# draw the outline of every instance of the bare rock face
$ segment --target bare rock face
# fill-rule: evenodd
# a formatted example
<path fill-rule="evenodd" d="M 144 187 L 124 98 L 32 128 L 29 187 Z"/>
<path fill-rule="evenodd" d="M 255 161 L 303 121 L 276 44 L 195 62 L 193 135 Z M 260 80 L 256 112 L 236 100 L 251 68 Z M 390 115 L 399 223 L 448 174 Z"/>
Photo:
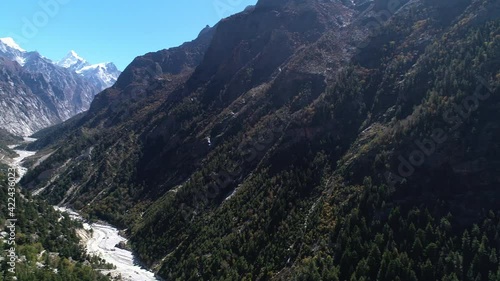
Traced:
<path fill-rule="evenodd" d="M 16 135 L 26 136 L 31 134 L 36 131 L 61 121 L 57 111 L 49 96 L 39 96 L 33 93 L 32 89 L 37 91 L 40 95 L 39 89 L 49 85 L 41 76 L 32 75 L 24 72 L 19 64 L 0 57 L 0 104 L 1 110 L 0 127 L 3 128 Z"/>
<path fill-rule="evenodd" d="M 120 73 L 112 63 L 105 64 L 91 65 L 80 59 L 71 60 L 68 56 L 63 60 L 67 64 L 55 63 L 35 52 L 28 52 L 19 47 L 11 38 L 1 38 L 0 46 L 0 127 L 15 135 L 26 136 L 47 127 L 64 121 L 88 109 L 96 94 L 113 85 Z"/>

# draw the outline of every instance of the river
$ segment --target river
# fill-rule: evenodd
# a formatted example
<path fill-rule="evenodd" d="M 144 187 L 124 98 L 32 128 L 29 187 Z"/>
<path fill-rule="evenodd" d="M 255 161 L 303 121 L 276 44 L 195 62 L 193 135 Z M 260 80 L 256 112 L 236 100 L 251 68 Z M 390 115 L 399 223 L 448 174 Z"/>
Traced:
<path fill-rule="evenodd" d="M 115 277 L 120 275 L 124 281 L 155 281 L 160 280 L 151 272 L 143 268 L 135 262 L 135 258 L 132 252 L 127 250 L 122 249 L 115 247 L 118 243 L 127 241 L 125 237 L 120 236 L 118 229 L 105 223 L 94 223 L 90 224 L 84 221 L 81 215 L 70 209 L 58 206 L 54 206 L 55 209 L 69 214 L 71 218 L 82 221 L 85 229 L 78 230 L 78 234 L 85 245 L 86 249 L 89 254 L 99 256 L 108 263 L 112 264 L 117 268 L 112 270 L 103 270 L 102 274 L 110 274 Z M 18 182 L 27 173 L 28 169 L 22 166 L 25 159 L 35 154 L 36 152 L 21 150 L 17 150 L 15 146 L 9 147 L 14 150 L 19 156 L 13 159 L 11 166 L 17 168 L 18 172 Z M 36 139 L 25 138 L 25 142 L 32 142 Z"/>
<path fill-rule="evenodd" d="M 115 247 L 118 243 L 127 241 L 125 237 L 120 236 L 118 229 L 107 224 L 101 223 L 94 223 L 90 224 L 84 221 L 80 214 L 68 208 L 54 206 L 55 209 L 69 214 L 72 219 L 78 220 L 83 222 L 84 229 L 79 230 L 78 234 L 86 246 L 86 249 L 89 254 L 99 256 L 107 262 L 116 266 L 116 269 L 110 270 L 103 270 L 102 273 L 107 274 L 109 273 L 114 276 L 122 275 L 122 280 L 131 281 L 151 281 L 158 280 L 153 273 L 141 267 L 134 262 L 134 257 L 133 252 Z"/>
<path fill-rule="evenodd" d="M 13 162 L 9 165 L 13 168 L 17 168 L 17 177 L 16 182 L 19 182 L 26 173 L 29 170 L 21 165 L 24 160 L 25 159 L 32 156 L 36 154 L 36 152 L 21 150 L 16 150 L 17 145 L 12 145 L 8 147 L 14 150 L 19 156 L 13 159 Z M 24 138 L 25 142 L 31 142 L 35 141 L 35 139 L 29 138 L 25 137 L 27 138 Z"/>

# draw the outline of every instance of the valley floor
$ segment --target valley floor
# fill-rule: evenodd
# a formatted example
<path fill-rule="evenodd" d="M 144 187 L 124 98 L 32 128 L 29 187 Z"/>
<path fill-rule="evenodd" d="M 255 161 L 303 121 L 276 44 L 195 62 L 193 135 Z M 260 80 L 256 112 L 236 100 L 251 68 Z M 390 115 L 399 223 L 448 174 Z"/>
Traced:
<path fill-rule="evenodd" d="M 78 234 L 86 248 L 88 254 L 97 256 L 103 259 L 108 263 L 113 265 L 117 268 L 110 270 L 102 270 L 101 272 L 106 275 L 109 273 L 112 277 L 127 281 L 154 281 L 158 280 L 152 272 L 148 271 L 137 264 L 134 256 L 132 252 L 127 250 L 118 248 L 117 245 L 121 242 L 126 242 L 126 239 L 120 235 L 118 229 L 102 223 L 91 223 L 93 224 L 83 223 L 84 229 L 79 229 Z M 13 159 L 11 166 L 17 168 L 19 172 L 19 176 L 18 181 L 27 173 L 28 169 L 22 166 L 23 161 L 27 158 L 34 155 L 36 152 L 21 150 L 14 150 L 19 156 Z M 54 207 L 57 211 L 68 213 L 72 219 L 83 221 L 83 219 L 79 214 L 72 210 L 62 207 Z M 26 142 L 30 142 L 34 139 L 25 139 Z M 14 145 L 11 149 L 15 149 Z"/>
<path fill-rule="evenodd" d="M 152 272 L 146 270 L 136 263 L 133 253 L 128 250 L 118 248 L 117 245 L 121 242 L 126 242 L 126 239 L 120 235 L 118 229 L 102 223 L 91 223 L 93 224 L 84 223 L 84 229 L 79 229 L 78 234 L 84 243 L 89 254 L 98 256 L 102 258 L 108 263 L 114 265 L 117 269 L 101 271 L 104 275 L 110 273 L 112 277 L 117 277 L 121 276 L 121 279 L 125 281 L 154 281 L 158 280 Z M 68 213 L 73 219 L 80 220 L 84 219 L 77 213 L 69 209 L 58 207 L 54 207 L 59 211 Z"/>

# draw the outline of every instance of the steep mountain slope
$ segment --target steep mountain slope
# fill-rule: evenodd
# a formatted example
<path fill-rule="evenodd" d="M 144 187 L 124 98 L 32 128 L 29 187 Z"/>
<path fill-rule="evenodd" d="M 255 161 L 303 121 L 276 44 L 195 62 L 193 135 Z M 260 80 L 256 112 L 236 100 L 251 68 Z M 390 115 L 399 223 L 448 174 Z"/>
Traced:
<path fill-rule="evenodd" d="M 496 280 L 500 277 L 498 236 L 500 232 L 498 199 L 497 154 L 499 89 L 500 79 L 500 5 L 494 0 L 456 1 L 295 1 L 261 0 L 255 7 L 221 21 L 215 28 L 203 31 L 198 39 L 175 49 L 152 53 L 136 59 L 119 78 L 115 86 L 98 95 L 89 112 L 59 127 L 41 133 L 37 146 L 51 155 L 31 172 L 22 183 L 54 203 L 68 204 L 89 214 L 128 228 L 132 245 L 142 259 L 168 280 Z"/>
<path fill-rule="evenodd" d="M 0 129 L 0 169 L 6 169 L 11 162 L 13 158 L 17 156 L 14 151 L 12 151 L 8 146 L 13 145 L 22 142 L 23 140 L 22 138 L 14 136 L 5 130 L 4 129 Z"/>
<path fill-rule="evenodd" d="M 0 127 L 16 135 L 25 136 L 52 125 L 62 122 L 79 113 L 88 109 L 95 95 L 115 82 L 119 72 L 111 63 L 104 66 L 99 65 L 87 68 L 80 73 L 60 67 L 36 52 L 27 52 L 20 48 L 11 38 L 1 38 L 0 43 Z"/>
<path fill-rule="evenodd" d="M 49 105 L 46 105 L 41 97 L 37 97 L 32 90 L 25 82 L 23 78 L 31 78 L 30 81 L 37 81 L 37 74 L 32 77 L 29 73 L 25 73 L 20 65 L 14 62 L 0 57 L 0 65 L 2 74 L 0 77 L 2 116 L 0 119 L 0 127 L 5 129 L 14 134 L 19 135 L 28 135 L 36 131 L 61 121 L 55 108 L 49 108 Z M 40 82 L 43 85 L 44 80 L 40 78 Z"/>
<path fill-rule="evenodd" d="M 316 3 L 312 5 L 296 1 L 286 5 L 280 14 L 272 8 L 258 5 L 255 9 L 234 16 L 219 23 L 215 28 L 202 31 L 198 39 L 177 49 L 150 54 L 135 60 L 122 74 L 113 89 L 109 89 L 96 97 L 88 114 L 79 121 L 75 131 L 68 132 L 71 138 L 87 139 L 101 138 L 106 128 L 106 142 L 127 147 L 127 151 L 113 152 L 123 165 L 137 165 L 142 169 L 134 175 L 126 175 L 131 182 L 148 185 L 143 192 L 138 192 L 137 196 L 158 196 L 185 180 L 199 165 L 204 157 L 226 140 L 231 140 L 240 129 L 232 128 L 251 116 L 257 108 L 266 105 L 266 110 L 283 107 L 296 96 L 306 91 L 308 96 L 295 101 L 295 106 L 299 108 L 316 98 L 326 87 L 325 78 L 334 77 L 334 71 L 325 71 L 346 57 L 331 55 L 338 50 L 343 51 L 341 46 L 316 46 L 322 43 L 325 45 L 332 36 L 349 38 L 345 34 L 334 35 L 341 26 L 338 22 L 337 17 L 349 18 L 353 11 L 340 3 Z M 80 198 L 93 198 L 102 191 L 101 183 L 92 180 L 79 189 Z M 103 163 L 96 173 L 115 174 L 115 168 Z M 256 112 L 254 124 L 268 112 Z M 96 194 L 83 192 L 94 185 Z M 65 192 L 57 191 L 61 197 L 56 196 L 53 200 L 61 200 Z M 184 69 L 198 66 L 192 74 Z M 89 129 L 82 138 L 82 127 Z M 208 145 L 207 137 L 211 138 L 212 147 Z M 256 163 L 250 163 L 249 170 Z M 225 136 L 222 131 L 230 132 Z M 294 92 L 285 92 L 295 88 Z M 201 41 L 204 49 L 199 47 Z M 273 85 L 274 80 L 280 81 Z M 339 45 L 345 44 L 339 40 Z"/>

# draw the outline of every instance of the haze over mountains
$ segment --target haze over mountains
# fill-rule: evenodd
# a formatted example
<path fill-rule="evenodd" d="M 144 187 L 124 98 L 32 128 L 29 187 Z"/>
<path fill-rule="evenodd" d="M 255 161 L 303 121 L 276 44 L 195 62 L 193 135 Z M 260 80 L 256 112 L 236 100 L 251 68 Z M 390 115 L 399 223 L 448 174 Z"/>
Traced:
<path fill-rule="evenodd" d="M 121 72 L 111 63 L 91 65 L 77 56 L 72 50 L 64 60 L 55 63 L 36 52 L 29 52 L 23 49 L 11 38 L 0 38 L 0 127 L 15 135 L 26 136 L 49 126 L 57 124 L 70 118 L 75 115 L 88 109 L 95 95 L 101 91 L 113 85 Z"/>

